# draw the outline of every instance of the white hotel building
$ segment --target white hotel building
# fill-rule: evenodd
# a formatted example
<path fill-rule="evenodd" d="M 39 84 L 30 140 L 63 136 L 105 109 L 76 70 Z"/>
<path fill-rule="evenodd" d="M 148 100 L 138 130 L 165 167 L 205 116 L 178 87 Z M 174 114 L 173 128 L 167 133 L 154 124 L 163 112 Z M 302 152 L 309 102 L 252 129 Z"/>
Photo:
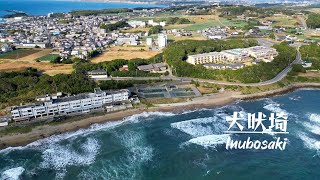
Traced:
<path fill-rule="evenodd" d="M 278 56 L 278 52 L 273 48 L 268 48 L 261 46 L 255 46 L 253 47 L 247 48 L 249 56 L 250 56 L 256 59 L 265 61 L 266 62 L 271 62 L 274 58 L 274 57 Z"/>
<path fill-rule="evenodd" d="M 268 62 L 272 61 L 278 54 L 278 53 L 275 48 L 271 48 L 260 46 L 256 46 L 254 47 L 239 49 L 235 49 L 227 50 L 219 52 L 203 53 L 205 54 L 189 55 L 188 58 L 186 62 L 187 62 L 194 65 L 199 64 L 206 64 L 217 63 L 219 64 L 244 62 L 247 61 L 252 60 L 252 58 L 265 61 Z"/>
<path fill-rule="evenodd" d="M 119 103 L 123 102 L 128 100 L 129 96 L 129 90 L 122 90 L 114 92 L 108 92 L 100 90 L 98 87 L 93 93 L 80 94 L 78 95 L 60 98 L 56 96 L 48 96 L 43 98 L 37 99 L 42 101 L 36 104 L 31 104 L 17 107 L 13 108 L 11 112 L 13 120 L 17 121 L 21 120 L 25 120 L 47 116 L 61 115 L 65 114 L 76 113 L 85 113 L 95 109 L 99 109 L 108 104 Z"/>

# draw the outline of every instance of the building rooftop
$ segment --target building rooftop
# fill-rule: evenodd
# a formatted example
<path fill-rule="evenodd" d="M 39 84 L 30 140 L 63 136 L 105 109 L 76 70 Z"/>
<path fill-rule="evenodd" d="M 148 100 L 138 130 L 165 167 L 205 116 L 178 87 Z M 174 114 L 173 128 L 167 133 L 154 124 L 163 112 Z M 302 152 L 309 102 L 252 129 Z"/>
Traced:
<path fill-rule="evenodd" d="M 146 70 L 150 70 L 154 69 L 153 65 L 151 64 L 147 65 L 138 66 L 138 69 L 143 71 Z"/>

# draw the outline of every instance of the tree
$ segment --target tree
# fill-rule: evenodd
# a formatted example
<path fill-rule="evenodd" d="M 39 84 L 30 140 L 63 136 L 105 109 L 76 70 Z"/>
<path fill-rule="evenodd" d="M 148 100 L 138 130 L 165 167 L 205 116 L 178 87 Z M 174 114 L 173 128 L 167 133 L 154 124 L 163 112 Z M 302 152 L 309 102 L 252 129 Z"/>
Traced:
<path fill-rule="evenodd" d="M 160 33 L 163 29 L 163 27 L 159 25 L 155 26 L 154 26 L 150 28 L 149 33 L 150 34 L 156 34 Z"/>
<path fill-rule="evenodd" d="M 269 36 L 269 38 L 274 39 L 275 39 L 275 34 L 273 33 L 272 32 Z"/>
<path fill-rule="evenodd" d="M 100 28 L 104 29 L 107 31 L 105 32 L 110 32 L 114 30 L 117 30 L 119 28 L 123 28 L 129 26 L 126 22 L 127 21 L 121 21 L 111 24 L 103 24 L 105 23 L 100 24 Z"/>

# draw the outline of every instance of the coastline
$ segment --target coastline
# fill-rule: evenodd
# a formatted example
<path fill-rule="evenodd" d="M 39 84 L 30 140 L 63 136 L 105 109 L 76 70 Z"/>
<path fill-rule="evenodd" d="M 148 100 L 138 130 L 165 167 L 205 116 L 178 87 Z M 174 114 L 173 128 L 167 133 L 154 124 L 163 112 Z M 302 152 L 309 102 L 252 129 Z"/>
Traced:
<path fill-rule="evenodd" d="M 30 132 L 26 133 L 22 133 L 12 134 L 0 136 L 0 149 L 4 149 L 10 147 L 14 147 L 26 145 L 32 142 L 55 135 L 61 134 L 63 133 L 76 131 L 80 129 L 85 129 L 90 127 L 91 125 L 104 123 L 112 121 L 121 121 L 125 118 L 136 114 L 140 114 L 144 112 L 174 112 L 178 113 L 185 110 L 192 110 L 201 108 L 206 107 L 212 108 L 226 105 L 235 102 L 239 100 L 249 101 L 263 98 L 286 94 L 298 89 L 307 88 L 320 88 L 320 83 L 297 83 L 283 88 L 259 93 L 244 95 L 238 92 L 228 92 L 216 94 L 206 95 L 198 97 L 186 102 L 171 104 L 160 104 L 152 107 L 129 109 L 97 116 L 94 116 L 75 121 L 62 123 L 57 125 L 44 125 L 33 128 Z"/>
<path fill-rule="evenodd" d="M 122 0 L 57 0 L 60 1 L 64 1 L 79 2 L 94 2 L 109 3 L 120 3 L 135 4 L 149 4 L 162 5 L 164 4 L 161 4 L 155 1 L 145 2 L 147 1 L 138 1 Z"/>

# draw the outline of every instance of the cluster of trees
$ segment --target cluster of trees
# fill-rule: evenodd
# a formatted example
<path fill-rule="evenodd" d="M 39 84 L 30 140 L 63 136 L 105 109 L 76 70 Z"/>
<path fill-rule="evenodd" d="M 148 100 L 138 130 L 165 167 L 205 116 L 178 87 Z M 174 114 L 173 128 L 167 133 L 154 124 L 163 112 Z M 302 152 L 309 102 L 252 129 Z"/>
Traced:
<path fill-rule="evenodd" d="M 48 94 L 46 93 L 63 92 L 73 94 L 75 94 L 92 91 L 97 85 L 93 80 L 88 79 L 86 75 L 82 73 L 75 73 L 67 75 L 65 74 L 60 74 L 53 76 L 44 75 L 36 69 L 30 68 L 20 72 L 0 72 L 0 104 L 3 105 L 0 108 L 4 108 L 3 106 L 16 105 L 22 102 L 29 102 L 33 101 L 36 96 L 41 95 Z"/>
<path fill-rule="evenodd" d="M 85 59 L 81 59 L 76 57 L 72 57 L 67 59 L 63 59 L 59 56 L 54 59 L 50 60 L 50 63 L 55 64 L 69 64 L 80 63 L 87 62 L 87 60 Z M 101 54 L 102 52 L 102 50 L 100 49 L 96 50 L 94 50 L 89 53 L 88 58 L 92 58 L 97 56 Z"/>
<path fill-rule="evenodd" d="M 300 48 L 300 52 L 303 60 L 307 61 L 312 62 L 312 67 L 308 69 L 311 69 L 320 70 L 320 46 L 319 46 L 315 43 L 311 43 L 313 44 L 301 46 Z"/>
<path fill-rule="evenodd" d="M 308 17 L 308 19 L 306 21 L 308 27 L 313 28 L 320 28 L 320 14 L 310 14 Z"/>
<path fill-rule="evenodd" d="M 212 12 L 213 7 L 209 6 L 202 6 L 201 8 L 201 6 L 196 9 L 192 9 L 192 8 L 187 6 L 184 8 L 188 9 L 188 15 L 208 15 L 213 14 L 213 10 Z M 180 7 L 183 8 L 183 7 L 184 6 Z"/>
<path fill-rule="evenodd" d="M 149 29 L 149 34 L 156 34 L 160 33 L 163 29 L 163 27 L 159 25 L 155 26 L 154 26 Z"/>
<path fill-rule="evenodd" d="M 279 7 L 259 7 L 239 6 L 226 6 L 218 10 L 222 13 L 218 16 L 223 17 L 235 17 L 240 15 L 244 15 L 248 17 L 256 17 L 263 18 L 273 16 L 274 14 L 281 13 L 288 15 L 293 15 L 296 13 L 292 10 L 291 10 Z"/>
<path fill-rule="evenodd" d="M 192 23 L 189 19 L 185 18 L 173 17 L 171 17 L 167 19 L 166 22 L 168 24 L 188 24 Z"/>
<path fill-rule="evenodd" d="M 172 43 L 164 50 L 164 58 L 168 64 L 172 67 L 173 73 L 178 76 L 199 78 L 229 81 L 248 83 L 251 83 L 265 81 L 273 78 L 280 72 L 291 62 L 295 59 L 296 53 L 295 49 L 291 47 L 284 43 L 273 46 L 278 50 L 279 54 L 271 63 L 266 63 L 262 62 L 258 65 L 249 66 L 238 70 L 212 70 L 204 68 L 202 65 L 193 65 L 186 62 L 188 55 L 212 52 L 213 51 L 219 51 L 229 49 L 240 48 L 244 48 L 258 45 L 257 44 L 257 41 L 250 39 L 245 40 L 235 39 L 224 41 L 213 41 L 209 40 L 203 41 L 196 41 L 192 40 L 180 41 Z"/>
<path fill-rule="evenodd" d="M 112 80 L 110 81 L 103 81 L 99 82 L 99 87 L 104 90 L 121 89 L 123 89 L 135 86 L 137 84 L 146 84 L 158 82 L 162 81 L 160 80 L 142 80 L 136 81 L 138 80 L 119 81 Z"/>
<path fill-rule="evenodd" d="M 34 102 L 36 96 L 59 92 L 71 94 L 76 94 L 88 92 L 92 92 L 95 87 L 101 87 L 102 90 L 119 89 L 130 87 L 134 86 L 134 84 L 142 84 L 146 83 L 157 82 L 158 81 L 106 81 L 96 82 L 88 78 L 86 74 L 79 71 L 75 71 L 71 74 L 58 74 L 54 76 L 50 76 L 42 73 L 36 69 L 29 68 L 25 70 L 17 72 L 0 72 L 0 109 L 6 108 L 6 107 L 20 104 L 21 103 L 29 103 Z M 116 62 L 114 65 L 116 66 Z"/>
<path fill-rule="evenodd" d="M 132 12 L 133 10 L 126 8 L 118 8 L 114 9 L 110 9 L 94 10 L 80 10 L 72 11 L 71 14 L 75 16 L 86 16 L 102 14 L 114 14 L 119 13 Z"/>
<path fill-rule="evenodd" d="M 14 13 L 12 14 L 8 14 L 3 16 L 3 18 L 10 18 L 21 17 L 25 17 L 29 16 L 25 13 Z"/>
<path fill-rule="evenodd" d="M 110 32 L 114 30 L 117 30 L 118 28 L 122 28 L 130 26 L 125 22 L 127 21 L 120 21 L 112 24 L 103 24 L 105 23 L 100 24 L 100 28 L 104 29 L 107 31 L 105 32 Z"/>
<path fill-rule="evenodd" d="M 78 63 L 74 64 L 74 68 L 76 72 L 80 73 L 80 72 L 85 74 L 89 71 L 100 69 L 108 70 L 107 71 L 108 75 L 110 75 L 114 77 L 137 77 L 158 76 L 162 75 L 163 74 L 152 73 L 141 71 L 140 72 L 137 68 L 138 66 L 150 64 L 163 62 L 163 54 L 159 54 L 149 59 L 142 59 L 138 58 L 129 60 L 119 59 L 111 61 L 106 62 L 94 63 L 87 62 L 85 63 Z M 128 71 L 119 71 L 119 68 L 123 67 L 124 65 L 128 65 Z"/>
<path fill-rule="evenodd" d="M 246 30 L 254 29 L 256 25 L 257 26 L 258 26 L 262 24 L 257 20 L 251 19 L 247 21 L 247 25 L 244 26 L 243 29 Z"/>

